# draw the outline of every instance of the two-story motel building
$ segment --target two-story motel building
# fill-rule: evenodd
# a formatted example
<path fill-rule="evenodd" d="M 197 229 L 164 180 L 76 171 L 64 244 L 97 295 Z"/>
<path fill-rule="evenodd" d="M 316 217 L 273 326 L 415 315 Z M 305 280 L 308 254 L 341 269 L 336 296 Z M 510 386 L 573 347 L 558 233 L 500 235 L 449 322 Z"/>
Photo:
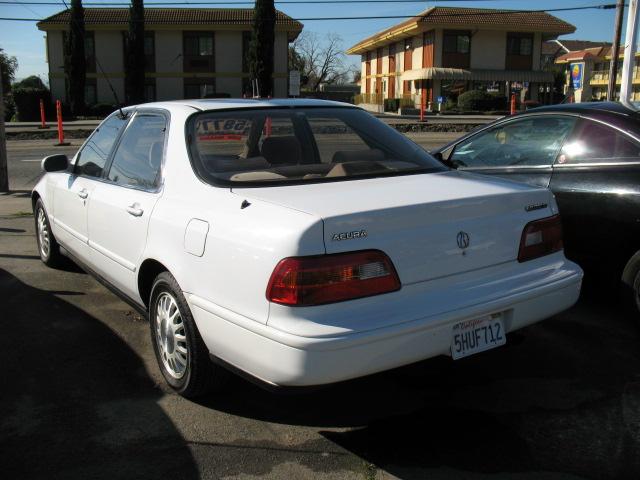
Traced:
<path fill-rule="evenodd" d="M 145 58 L 146 80 L 145 95 L 147 101 L 193 98 L 222 94 L 237 97 L 251 93 L 247 55 L 252 29 L 253 9 L 216 8 L 145 8 Z M 87 70 L 85 93 L 86 103 L 115 103 L 108 81 L 113 85 L 119 100 L 125 99 L 125 55 L 124 40 L 129 21 L 129 8 L 85 8 L 85 51 Z M 46 32 L 47 57 L 51 92 L 54 99 L 65 100 L 64 39 L 69 27 L 70 10 L 65 10 L 38 22 L 38 28 Z M 288 46 L 301 32 L 303 25 L 277 10 L 274 49 L 274 96 L 286 98 L 288 78 Z"/>
<path fill-rule="evenodd" d="M 347 54 L 361 54 L 361 95 L 357 96 L 357 103 L 371 110 L 381 111 L 385 99 L 400 98 L 405 104 L 430 106 L 439 97 L 451 98 L 469 89 L 482 89 L 508 96 L 512 91 L 517 91 L 528 98 L 544 102 L 549 99 L 554 75 L 541 69 L 541 47 L 543 42 L 576 31 L 574 26 L 548 13 L 469 8 L 433 7 L 405 21 L 361 41 L 349 49 Z"/>

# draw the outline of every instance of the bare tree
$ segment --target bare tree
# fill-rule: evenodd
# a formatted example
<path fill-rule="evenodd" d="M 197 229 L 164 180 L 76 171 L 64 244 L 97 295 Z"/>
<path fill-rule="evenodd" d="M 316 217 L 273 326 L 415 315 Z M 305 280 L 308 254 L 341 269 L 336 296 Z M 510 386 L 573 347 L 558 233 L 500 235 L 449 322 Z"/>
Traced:
<path fill-rule="evenodd" d="M 330 33 L 323 37 L 313 32 L 303 31 L 295 41 L 290 52 L 290 62 L 293 67 L 301 70 L 302 77 L 307 79 L 307 87 L 313 91 L 318 91 L 321 83 L 333 84 L 347 82 L 352 73 L 350 67 L 344 64 L 346 57 L 343 51 L 342 39 L 338 34 Z"/>

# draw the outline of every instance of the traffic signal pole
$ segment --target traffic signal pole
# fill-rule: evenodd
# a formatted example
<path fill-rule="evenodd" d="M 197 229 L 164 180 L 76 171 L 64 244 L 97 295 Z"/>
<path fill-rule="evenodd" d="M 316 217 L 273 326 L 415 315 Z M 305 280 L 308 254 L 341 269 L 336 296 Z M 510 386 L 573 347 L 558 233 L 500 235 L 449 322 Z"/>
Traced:
<path fill-rule="evenodd" d="M 619 47 L 621 39 L 621 33 L 623 21 L 624 5 L 624 0 L 618 0 L 616 7 L 616 16 L 614 30 L 614 38 L 612 46 L 612 50 L 609 74 L 608 88 L 607 93 L 607 101 L 615 101 L 615 96 L 619 51 Z"/>

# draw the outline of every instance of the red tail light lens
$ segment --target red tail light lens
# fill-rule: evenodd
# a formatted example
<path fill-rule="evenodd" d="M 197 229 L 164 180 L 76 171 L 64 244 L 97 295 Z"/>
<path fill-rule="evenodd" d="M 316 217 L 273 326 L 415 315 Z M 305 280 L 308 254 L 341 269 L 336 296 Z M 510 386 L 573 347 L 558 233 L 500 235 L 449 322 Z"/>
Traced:
<path fill-rule="evenodd" d="M 267 299 L 272 302 L 292 306 L 310 306 L 343 301 L 400 290 L 401 285 L 393 264 L 386 254 L 376 249 L 349 253 L 304 257 L 292 257 L 281 260 L 272 274 L 267 289 Z"/>
<path fill-rule="evenodd" d="M 523 262 L 553 253 L 563 249 L 562 230 L 561 223 L 559 214 L 528 223 L 525 227 L 522 234 L 519 250 L 518 261 Z"/>

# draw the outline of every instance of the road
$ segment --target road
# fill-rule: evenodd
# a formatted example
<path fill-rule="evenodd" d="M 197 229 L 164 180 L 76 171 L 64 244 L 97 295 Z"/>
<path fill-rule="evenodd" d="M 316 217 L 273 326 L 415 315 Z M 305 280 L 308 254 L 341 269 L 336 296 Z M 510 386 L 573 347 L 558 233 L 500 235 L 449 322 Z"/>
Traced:
<path fill-rule="evenodd" d="M 640 478 L 640 340 L 636 317 L 627 313 L 598 287 L 587 287 L 577 307 L 508 337 L 507 346 L 455 362 L 443 357 L 305 394 L 274 394 L 234 377 L 226 392 L 192 402 L 167 390 L 152 354 L 147 324 L 124 303 L 71 263 L 63 270 L 46 269 L 38 258 L 28 195 L 21 193 L 0 197 L 0 291 L 2 295 L 0 350 L 0 411 L 0 464 L 6 478 L 34 479 L 45 478 L 83 479 L 148 478 L 205 479 L 223 478 L 360 479 L 455 479 L 476 480 L 635 479 Z"/>
<path fill-rule="evenodd" d="M 16 140 L 7 142 L 8 162 L 8 167 L 11 190 L 28 190 L 32 188 L 40 174 L 40 160 L 45 156 L 57 153 L 62 153 L 69 156 L 73 156 L 82 143 L 82 139 L 70 139 L 71 146 L 65 147 L 55 147 L 56 140 Z M 463 133 L 449 132 L 421 132 L 417 133 L 407 133 L 408 137 L 428 150 L 435 148 L 459 137 Z"/>

